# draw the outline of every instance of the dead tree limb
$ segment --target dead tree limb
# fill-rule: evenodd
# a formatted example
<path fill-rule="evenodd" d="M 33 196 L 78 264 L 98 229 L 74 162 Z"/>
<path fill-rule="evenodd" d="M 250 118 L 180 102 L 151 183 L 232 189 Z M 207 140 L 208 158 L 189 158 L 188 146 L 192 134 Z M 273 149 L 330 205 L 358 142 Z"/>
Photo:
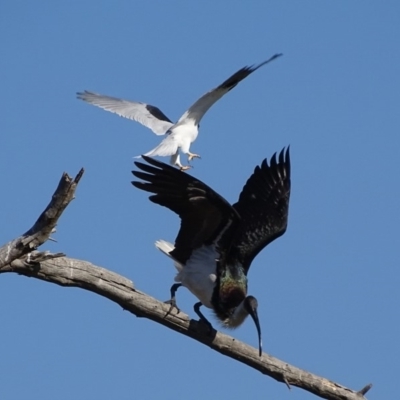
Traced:
<path fill-rule="evenodd" d="M 300 369 L 271 356 L 265 353 L 260 358 L 256 349 L 239 341 L 228 335 L 215 331 L 210 334 L 203 324 L 191 319 L 182 312 L 171 311 L 169 306 L 134 288 L 132 281 L 111 271 L 94 265 L 89 262 L 65 257 L 62 253 L 54 254 L 34 250 L 48 239 L 62 213 L 74 197 L 76 187 L 83 173 L 82 169 L 74 179 L 70 178 L 67 174 L 63 175 L 50 203 L 31 229 L 23 235 L 0 248 L 0 274 L 12 272 L 67 287 L 78 287 L 98 294 L 111 300 L 138 317 L 148 318 L 171 329 L 194 339 L 206 345 L 224 355 L 243 363 L 280 382 L 284 383 L 289 387 L 296 386 L 327 400 L 365 400 L 364 396 L 372 385 L 367 385 L 358 391 L 352 390 L 329 380 Z"/>
<path fill-rule="evenodd" d="M 52 232 L 55 232 L 55 227 L 59 218 L 64 210 L 73 199 L 77 185 L 85 170 L 81 169 L 74 179 L 64 172 L 49 204 L 39 217 L 33 226 L 25 233 L 19 237 L 11 241 L 0 248 L 0 269 L 14 260 L 19 258 L 33 251 L 48 240 Z"/>

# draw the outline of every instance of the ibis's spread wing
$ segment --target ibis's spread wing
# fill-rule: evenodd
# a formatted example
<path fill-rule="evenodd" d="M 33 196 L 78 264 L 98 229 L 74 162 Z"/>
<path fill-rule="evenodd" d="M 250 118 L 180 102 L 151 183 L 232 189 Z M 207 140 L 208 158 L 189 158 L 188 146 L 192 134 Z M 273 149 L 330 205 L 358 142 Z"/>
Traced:
<path fill-rule="evenodd" d="M 253 259 L 263 248 L 278 237 L 284 234 L 287 226 L 290 191 L 290 158 L 289 149 L 280 151 L 278 159 L 274 153 L 268 166 L 267 160 L 264 160 L 261 165 L 256 167 L 253 173 L 244 186 L 238 201 L 233 206 L 241 217 L 241 221 L 236 232 L 228 258 L 233 259 L 237 259 L 244 267 L 247 272 Z"/>
<path fill-rule="evenodd" d="M 190 258 L 192 251 L 204 245 L 218 241 L 220 237 L 238 221 L 238 216 L 234 208 L 222 197 L 207 185 L 188 174 L 166 164 L 145 156 L 142 156 L 147 163 L 135 162 L 136 166 L 142 171 L 132 171 L 133 175 L 143 181 L 131 182 L 136 187 L 154 194 L 149 197 L 151 201 L 168 208 L 178 214 L 181 219 L 181 226 L 175 242 L 175 248 L 171 253 L 174 259 L 183 264 Z"/>

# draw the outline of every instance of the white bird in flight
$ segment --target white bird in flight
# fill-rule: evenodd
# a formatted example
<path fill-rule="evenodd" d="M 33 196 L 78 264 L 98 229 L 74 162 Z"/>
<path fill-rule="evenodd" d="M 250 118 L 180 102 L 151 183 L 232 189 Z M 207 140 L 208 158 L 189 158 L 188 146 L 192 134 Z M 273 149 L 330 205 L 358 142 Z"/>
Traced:
<path fill-rule="evenodd" d="M 257 65 L 243 67 L 218 86 L 205 94 L 196 101 L 180 118 L 175 124 L 158 108 L 154 106 L 140 102 L 135 102 L 87 91 L 77 93 L 77 98 L 108 111 L 115 113 L 122 117 L 137 121 L 150 129 L 157 135 L 166 135 L 159 145 L 143 155 L 147 156 L 171 156 L 170 163 L 177 166 L 182 170 L 190 169 L 190 166 L 184 166 L 180 163 L 179 148 L 183 154 L 187 154 L 189 163 L 193 158 L 200 158 L 199 154 L 190 153 L 190 144 L 197 138 L 201 119 L 211 106 L 232 89 L 242 80 L 261 67 L 281 56 L 283 54 L 276 54 L 267 60 Z"/>

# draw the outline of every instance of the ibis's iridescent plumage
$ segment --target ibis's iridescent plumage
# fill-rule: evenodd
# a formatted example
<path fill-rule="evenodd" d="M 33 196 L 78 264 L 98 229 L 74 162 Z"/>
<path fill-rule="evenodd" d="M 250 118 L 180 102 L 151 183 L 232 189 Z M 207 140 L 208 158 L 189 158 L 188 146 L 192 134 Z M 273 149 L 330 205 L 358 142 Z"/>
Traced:
<path fill-rule="evenodd" d="M 202 320 L 209 324 L 198 308 L 202 305 L 213 309 L 219 321 L 227 327 L 235 328 L 240 325 L 249 314 L 255 322 L 259 336 L 259 351 L 262 355 L 261 332 L 257 314 L 257 300 L 252 296 L 247 296 L 247 274 L 253 260 L 262 249 L 285 232 L 287 226 L 290 189 L 290 162 L 289 149 L 283 149 L 277 158 L 275 153 L 268 163 L 266 159 L 254 171 L 244 186 L 237 202 L 233 206 L 217 193 L 201 181 L 170 166 L 145 156 L 146 163 L 134 162 L 141 171 L 133 171 L 134 176 L 142 180 L 131 182 L 138 188 L 153 193 L 150 197 L 151 201 L 166 207 L 178 214 L 181 219 L 181 226 L 174 245 L 165 241 L 156 241 L 156 246 L 173 260 L 178 272 L 176 279 L 177 283 L 171 287 L 171 304 L 175 305 L 175 293 L 178 287 L 184 285 L 201 301 L 195 305 L 195 310 Z"/>
<path fill-rule="evenodd" d="M 191 143 L 198 137 L 199 124 L 202 118 L 212 105 L 253 72 L 282 55 L 276 54 L 269 59 L 257 65 L 244 67 L 239 70 L 217 87 L 200 97 L 180 118 L 175 124 L 157 107 L 144 103 L 125 100 L 88 91 L 80 92 L 77 93 L 77 98 L 108 111 L 115 113 L 120 116 L 137 121 L 150 129 L 157 135 L 167 135 L 157 147 L 145 154 L 147 156 L 171 156 L 171 164 L 178 165 L 182 170 L 190 167 L 184 166 L 180 163 L 179 149 L 183 153 L 188 155 L 189 161 L 194 158 L 199 156 L 189 151 Z M 171 94 L 176 98 L 176 93 Z"/>

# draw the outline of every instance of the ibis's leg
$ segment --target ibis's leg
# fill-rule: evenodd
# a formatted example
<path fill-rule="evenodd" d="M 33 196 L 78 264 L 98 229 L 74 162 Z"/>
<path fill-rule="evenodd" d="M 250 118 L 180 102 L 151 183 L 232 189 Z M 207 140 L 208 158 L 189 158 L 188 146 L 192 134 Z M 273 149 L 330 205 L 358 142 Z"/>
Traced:
<path fill-rule="evenodd" d="M 171 296 L 170 300 L 166 301 L 165 300 L 165 304 L 170 304 L 171 306 L 170 311 L 172 308 L 176 308 L 178 313 L 180 312 L 180 310 L 177 306 L 176 303 L 176 292 L 178 288 L 182 286 L 182 284 L 181 283 L 177 283 L 172 285 L 170 290 Z"/>
<path fill-rule="evenodd" d="M 199 317 L 201 322 L 205 323 L 208 326 L 210 334 L 212 332 L 213 328 L 211 324 L 204 316 L 200 310 L 200 307 L 203 305 L 201 304 L 203 303 L 199 302 L 194 305 L 194 310 Z"/>

